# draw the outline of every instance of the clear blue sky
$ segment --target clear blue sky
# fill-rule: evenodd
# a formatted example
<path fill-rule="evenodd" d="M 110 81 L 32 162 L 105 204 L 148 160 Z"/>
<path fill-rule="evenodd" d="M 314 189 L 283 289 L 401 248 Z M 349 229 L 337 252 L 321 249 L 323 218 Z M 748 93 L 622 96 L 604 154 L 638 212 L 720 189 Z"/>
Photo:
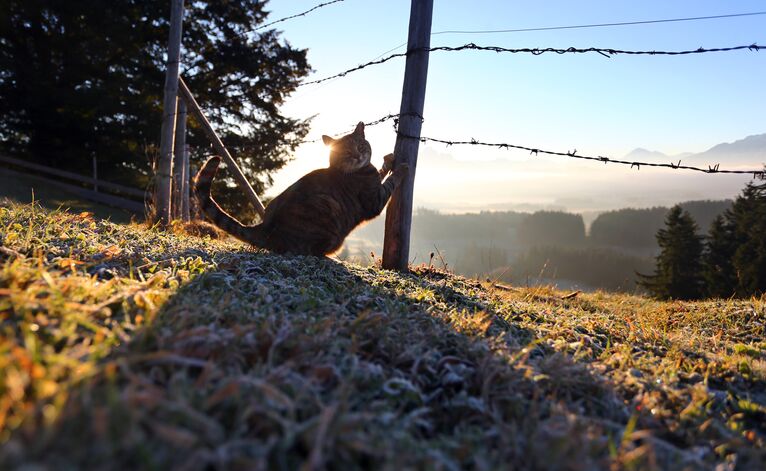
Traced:
<path fill-rule="evenodd" d="M 579 153 L 620 157 L 639 146 L 667 153 L 700 152 L 716 144 L 766 132 L 766 50 L 673 57 L 618 56 L 608 59 L 598 55 L 515 55 L 480 52 L 435 53 L 431 54 L 423 135 L 458 139 L 473 138 L 565 151 L 576 148 Z M 653 0 L 640 2 L 614 1 L 481 1 L 435 0 L 432 31 L 523 28 L 715 15 L 766 10 L 764 1 Z M 328 76 L 369 60 L 407 40 L 409 0 L 346 0 L 276 26 L 293 46 L 309 48 L 309 60 L 315 70 L 312 79 Z M 468 43 L 514 47 L 598 47 L 650 50 L 673 50 L 732 46 L 756 43 L 766 46 L 766 16 L 577 30 L 477 35 L 433 35 L 432 46 Z M 405 60 L 399 59 L 324 84 L 302 87 L 285 105 L 291 116 L 317 115 L 311 137 L 341 132 L 360 120 L 368 121 L 398 111 Z M 562 163 L 554 158 L 529 165 L 524 156 L 491 150 L 430 148 L 430 154 L 460 160 L 509 158 L 509 184 L 525 172 L 561 174 L 563 168 L 571 175 L 598 180 L 603 169 L 590 164 Z M 304 145 L 296 154 L 296 161 L 276 176 L 275 193 L 306 171 L 326 164 L 326 151 L 319 145 Z M 272 0 L 269 5 L 273 19 L 311 9 L 319 0 Z M 389 123 L 367 131 L 377 158 L 393 149 L 394 135 Z M 510 191 L 507 200 L 521 203 L 524 196 Z M 427 184 L 420 194 L 422 204 L 430 202 Z M 623 171 L 609 169 L 609 179 L 619 178 Z M 741 178 L 724 190 L 741 187 Z M 425 179 L 419 166 L 418 182 Z M 449 196 L 432 196 L 441 200 Z"/>

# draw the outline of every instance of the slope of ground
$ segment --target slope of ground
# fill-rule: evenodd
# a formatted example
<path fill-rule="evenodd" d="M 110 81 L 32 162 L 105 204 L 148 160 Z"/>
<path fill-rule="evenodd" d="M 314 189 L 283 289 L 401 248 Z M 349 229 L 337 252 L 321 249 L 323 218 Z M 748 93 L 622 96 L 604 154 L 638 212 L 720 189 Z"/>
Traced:
<path fill-rule="evenodd" d="M 499 290 L 424 267 L 409 276 L 312 257 L 282 257 L 247 249 L 242 245 L 96 221 L 86 214 L 51 213 L 29 205 L 0 207 L 0 469 L 34 465 L 36 469 L 463 469 L 711 469 L 760 469 L 766 459 L 766 304 L 763 300 L 662 303 L 635 296 L 596 294 L 567 297 L 548 289 Z"/>

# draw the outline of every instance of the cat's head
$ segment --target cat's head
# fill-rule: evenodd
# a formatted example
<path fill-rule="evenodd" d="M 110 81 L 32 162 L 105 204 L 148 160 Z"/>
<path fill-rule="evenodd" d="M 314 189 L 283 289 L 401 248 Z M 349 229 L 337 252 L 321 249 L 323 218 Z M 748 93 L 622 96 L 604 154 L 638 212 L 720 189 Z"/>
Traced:
<path fill-rule="evenodd" d="M 337 139 L 324 135 L 322 137 L 324 144 L 330 146 L 330 167 L 347 173 L 351 173 L 364 167 L 369 165 L 371 157 L 371 147 L 364 135 L 364 123 L 360 121 L 352 133 Z"/>

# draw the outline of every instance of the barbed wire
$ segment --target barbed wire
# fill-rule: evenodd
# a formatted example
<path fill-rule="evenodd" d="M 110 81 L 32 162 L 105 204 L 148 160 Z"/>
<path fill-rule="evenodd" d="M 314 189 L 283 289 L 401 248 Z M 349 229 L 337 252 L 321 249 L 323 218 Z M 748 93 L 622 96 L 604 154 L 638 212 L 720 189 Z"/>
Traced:
<path fill-rule="evenodd" d="M 608 58 L 615 55 L 640 55 L 663 56 L 674 56 L 721 52 L 727 52 L 743 50 L 758 51 L 766 47 L 755 44 L 729 47 L 713 48 L 701 48 L 690 50 L 673 51 L 655 50 L 627 50 L 607 48 L 597 48 L 593 47 L 585 48 L 508 48 L 497 46 L 482 46 L 471 43 L 460 46 L 440 46 L 428 48 L 416 48 L 403 53 L 397 53 L 359 65 L 328 77 L 301 83 L 299 86 L 315 84 L 342 77 L 370 66 L 379 65 L 394 59 L 404 57 L 412 53 L 425 51 L 432 52 L 453 52 L 467 50 L 517 54 L 528 53 L 534 55 L 542 55 L 548 53 L 561 55 L 570 53 L 579 54 L 596 53 Z"/>
<path fill-rule="evenodd" d="M 310 9 L 303 12 L 282 18 L 257 27 L 253 29 L 246 32 L 245 34 L 257 31 L 288 20 L 304 16 L 318 9 L 340 2 L 345 0 L 333 0 L 323 3 L 319 4 Z"/>
<path fill-rule="evenodd" d="M 319 4 L 310 9 L 298 14 L 285 17 L 270 22 L 235 34 L 236 37 L 245 37 L 250 34 L 269 27 L 275 24 L 306 15 L 320 8 L 328 6 L 346 0 L 334 0 Z M 211 41 L 204 45 L 201 51 L 196 52 L 200 56 L 219 46 L 221 44 Z M 195 77 L 200 75 L 204 76 L 213 73 L 213 69 L 196 73 Z M 213 33 L 209 33 L 208 36 L 213 35 Z M 184 73 L 188 72 L 187 68 Z"/>
<path fill-rule="evenodd" d="M 375 120 L 368 122 L 364 122 L 366 128 L 375 126 L 394 119 L 394 123 L 395 130 L 398 125 L 398 120 L 400 116 L 412 116 L 419 117 L 422 121 L 423 117 L 416 113 L 404 113 L 400 114 L 399 113 L 395 114 L 389 114 Z M 330 136 L 334 138 L 348 134 L 354 130 L 356 125 L 350 127 L 348 131 L 335 134 Z M 321 138 L 314 138 L 316 139 L 305 140 L 300 142 L 300 144 L 313 143 L 318 142 L 322 140 Z"/>
<path fill-rule="evenodd" d="M 655 50 L 628 50 L 608 48 L 509 48 L 497 46 L 481 46 L 474 43 L 470 43 L 460 46 L 440 46 L 428 48 L 418 48 L 402 53 L 392 54 L 381 59 L 376 59 L 331 76 L 303 83 L 298 86 L 317 84 L 341 77 L 373 65 L 378 65 L 419 51 L 438 52 L 453 52 L 467 50 L 517 54 L 526 53 L 537 55 L 552 53 L 561 55 L 570 53 L 579 54 L 596 53 L 608 58 L 615 55 L 650 55 L 675 56 L 719 52 L 727 52 L 743 50 L 758 51 L 766 47 L 755 44 L 720 48 L 701 48 L 690 50 L 673 51 Z M 398 131 L 399 117 L 408 115 L 424 119 L 419 113 L 403 113 L 401 114 L 389 114 L 375 120 L 364 123 L 367 128 L 392 120 L 396 134 L 404 138 L 417 139 L 423 143 L 431 142 L 444 144 L 448 147 L 455 145 L 468 145 L 523 150 L 535 155 L 541 154 L 624 165 L 640 170 L 640 166 L 688 170 L 711 174 L 715 173 L 726 174 L 740 174 L 751 175 L 755 178 L 766 180 L 766 170 L 729 170 L 720 168 L 720 164 L 708 165 L 708 169 L 682 164 L 680 159 L 677 163 L 663 163 L 623 160 L 600 156 L 577 155 L 577 150 L 563 152 L 553 151 L 507 143 L 492 143 L 479 141 L 473 138 L 469 141 L 459 141 L 442 139 L 425 136 L 409 136 Z M 763 14 L 759 13 L 677 19 L 644 21 L 575 26 L 510 30 L 476 31 L 442 31 L 435 34 L 462 33 L 489 33 L 546 30 L 551 29 L 598 27 L 653 23 L 675 21 L 683 21 Z M 275 24 L 306 15 L 320 8 L 344 1 L 345 0 L 332 0 L 317 5 L 306 11 L 270 22 L 246 32 L 245 34 L 267 28 Z M 302 141 L 300 144 L 319 142 L 322 138 Z M 332 135 L 336 137 L 351 133 L 352 127 L 348 132 Z"/>
<path fill-rule="evenodd" d="M 766 170 L 735 170 L 721 169 L 719 164 L 709 165 L 707 169 L 688 165 L 682 165 L 681 160 L 677 162 L 663 163 L 614 159 L 604 156 L 579 155 L 576 150 L 564 152 L 546 150 L 538 148 L 506 143 L 494 143 L 479 141 L 475 139 L 466 140 L 449 140 L 424 136 L 416 137 L 399 132 L 398 128 L 400 116 L 412 116 L 424 121 L 423 115 L 413 112 L 406 113 L 388 114 L 375 120 L 364 123 L 366 127 L 371 127 L 393 120 L 393 128 L 395 133 L 403 138 L 416 139 L 423 143 L 429 142 L 443 144 L 449 147 L 455 145 L 467 145 L 489 147 L 509 150 L 513 149 L 526 151 L 534 155 L 540 154 L 565 157 L 600 162 L 605 164 L 612 163 L 622 165 L 627 165 L 638 170 L 643 166 L 695 171 L 710 174 L 732 174 L 751 175 L 755 179 L 766 180 Z M 355 127 L 351 126 L 349 131 L 332 135 L 331 137 L 337 137 L 351 133 Z M 320 142 L 321 138 L 303 141 L 299 144 Z"/>
<path fill-rule="evenodd" d="M 444 144 L 448 147 L 455 145 L 468 145 L 521 150 L 527 151 L 531 154 L 536 155 L 542 154 L 601 162 L 605 164 L 610 163 L 627 165 L 638 170 L 642 167 L 659 167 L 675 169 L 696 171 L 711 174 L 715 173 L 726 174 L 737 174 L 750 175 L 761 180 L 766 179 L 766 170 L 731 170 L 721 169 L 719 164 L 709 165 L 707 169 L 688 165 L 682 165 L 680 160 L 676 163 L 663 163 L 623 160 L 600 156 L 577 155 L 577 150 L 564 152 L 552 151 L 537 148 L 505 143 L 491 143 L 479 141 L 473 138 L 468 141 L 458 141 L 441 139 L 424 136 L 417 137 L 404 134 L 399 132 L 395 125 L 397 135 L 405 138 L 416 139 L 423 143 L 431 142 Z"/>

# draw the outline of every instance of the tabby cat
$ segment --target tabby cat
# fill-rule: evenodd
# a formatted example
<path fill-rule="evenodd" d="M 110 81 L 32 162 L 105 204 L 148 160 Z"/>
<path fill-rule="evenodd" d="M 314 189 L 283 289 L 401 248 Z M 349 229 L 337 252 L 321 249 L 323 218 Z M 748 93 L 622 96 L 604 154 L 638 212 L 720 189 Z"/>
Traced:
<path fill-rule="evenodd" d="M 263 220 L 259 225 L 245 226 L 220 208 L 210 195 L 211 185 L 220 163 L 220 157 L 211 157 L 196 175 L 194 188 L 201 207 L 211 221 L 226 232 L 252 245 L 278 253 L 321 256 L 334 253 L 340 248 L 347 235 L 358 225 L 379 215 L 382 211 L 394 190 L 407 175 L 408 167 L 402 164 L 384 181 L 393 164 L 393 154 L 384 157 L 384 165 L 379 171 L 370 163 L 371 147 L 364 135 L 364 123 L 360 122 L 352 133 L 338 139 L 322 135 L 323 142 L 330 147 L 329 167 L 313 171 L 304 176 L 271 201 L 265 210 Z"/>

